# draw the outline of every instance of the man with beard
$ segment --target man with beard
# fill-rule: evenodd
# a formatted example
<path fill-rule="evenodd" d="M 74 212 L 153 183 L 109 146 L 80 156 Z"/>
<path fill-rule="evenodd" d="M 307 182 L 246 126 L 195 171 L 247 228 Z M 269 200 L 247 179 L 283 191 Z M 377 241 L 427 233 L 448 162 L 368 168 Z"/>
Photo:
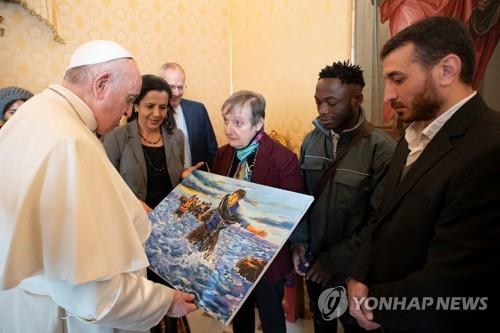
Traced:
<path fill-rule="evenodd" d="M 472 40 L 463 24 L 449 17 L 433 17 L 419 22 L 403 30 L 387 42 L 381 53 L 385 82 L 385 98 L 403 121 L 410 124 L 398 145 L 385 182 L 386 195 L 378 212 L 375 226 L 367 236 L 355 259 L 347 282 L 350 312 L 364 328 L 373 329 L 383 326 L 385 332 L 399 331 L 426 332 L 477 331 L 478 325 L 489 327 L 496 323 L 499 310 L 499 292 L 500 262 L 497 257 L 500 252 L 500 114 L 490 109 L 472 87 L 473 73 L 475 58 Z M 394 302 L 388 307 L 374 306 L 382 300 Z"/>
<path fill-rule="evenodd" d="M 369 215 L 381 200 L 381 181 L 388 169 L 396 143 L 386 134 L 367 123 L 362 105 L 363 97 L 362 90 L 365 84 L 362 71 L 359 66 L 340 61 L 321 69 L 314 96 L 319 116 L 312 122 L 316 129 L 307 134 L 301 147 L 300 158 L 307 194 L 314 195 L 316 200 L 309 212 L 291 237 L 293 259 L 295 270 L 299 275 L 305 276 L 311 303 L 310 307 L 313 312 L 315 332 L 336 332 L 338 320 L 325 320 L 322 315 L 325 304 L 317 304 L 321 293 L 331 287 L 343 286 L 353 258 L 361 241 L 360 233 L 369 219 Z M 345 332 L 357 332 L 361 330 L 354 320 L 346 315 L 341 318 Z"/>

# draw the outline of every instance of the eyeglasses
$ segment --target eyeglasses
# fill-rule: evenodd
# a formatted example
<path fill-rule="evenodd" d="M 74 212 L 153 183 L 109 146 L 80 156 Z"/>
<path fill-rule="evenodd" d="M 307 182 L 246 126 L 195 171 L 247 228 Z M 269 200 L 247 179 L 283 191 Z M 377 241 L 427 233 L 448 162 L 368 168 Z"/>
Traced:
<path fill-rule="evenodd" d="M 173 90 L 177 89 L 178 91 L 182 91 L 188 87 L 185 85 L 170 85 L 169 83 L 169 88 L 170 86 L 171 90 Z"/>

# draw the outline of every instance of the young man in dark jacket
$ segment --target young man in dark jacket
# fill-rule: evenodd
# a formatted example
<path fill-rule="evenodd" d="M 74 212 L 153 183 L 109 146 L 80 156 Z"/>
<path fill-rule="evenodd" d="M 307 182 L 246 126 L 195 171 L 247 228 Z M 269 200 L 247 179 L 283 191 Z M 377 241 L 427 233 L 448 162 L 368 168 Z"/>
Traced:
<path fill-rule="evenodd" d="M 326 304 L 317 304 L 322 292 L 332 287 L 343 286 L 352 260 L 361 242 L 360 231 L 367 223 L 369 215 L 378 205 L 381 199 L 380 183 L 386 172 L 394 151 L 395 143 L 389 136 L 367 124 L 364 111 L 361 106 L 363 99 L 362 90 L 365 84 L 362 71 L 359 66 L 343 62 L 337 62 L 322 69 L 316 86 L 315 99 L 319 115 L 313 122 L 314 128 L 305 138 L 301 147 L 300 158 L 307 193 L 316 197 L 315 202 L 291 238 L 292 244 L 292 255 L 296 272 L 305 276 L 310 298 L 310 306 L 314 316 L 315 332 L 336 332 L 337 319 L 323 316 Z M 361 330 L 352 319 L 345 315 L 341 319 L 346 333 Z M 328 170 L 334 161 L 347 150 L 346 154 L 338 161 L 336 171 L 332 174 Z"/>

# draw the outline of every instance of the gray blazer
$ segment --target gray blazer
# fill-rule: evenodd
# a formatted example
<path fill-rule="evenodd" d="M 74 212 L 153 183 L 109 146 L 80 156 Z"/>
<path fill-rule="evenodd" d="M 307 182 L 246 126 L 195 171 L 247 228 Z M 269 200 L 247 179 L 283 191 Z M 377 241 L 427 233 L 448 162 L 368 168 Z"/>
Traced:
<path fill-rule="evenodd" d="M 138 198 L 144 201 L 146 199 L 147 185 L 147 169 L 142 146 L 139 134 L 137 119 L 125 125 L 117 128 L 102 138 L 104 147 L 109 158 L 124 180 Z M 180 174 L 183 169 L 184 153 L 184 137 L 182 131 L 178 129 L 174 129 L 172 134 L 168 134 L 166 128 L 162 127 L 163 136 L 167 167 L 169 175 L 173 188 L 180 182 Z"/>

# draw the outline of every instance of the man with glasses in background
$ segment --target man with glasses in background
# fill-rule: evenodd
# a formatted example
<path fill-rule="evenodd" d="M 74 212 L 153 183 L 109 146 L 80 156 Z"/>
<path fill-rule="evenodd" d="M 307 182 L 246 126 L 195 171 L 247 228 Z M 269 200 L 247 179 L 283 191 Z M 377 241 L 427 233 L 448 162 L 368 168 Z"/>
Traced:
<path fill-rule="evenodd" d="M 186 87 L 185 82 L 185 73 L 182 67 L 176 63 L 166 62 L 160 69 L 160 76 L 166 80 L 172 91 L 172 97 L 170 102 L 175 111 L 174 116 L 176 122 L 176 126 L 183 131 L 185 139 L 185 160 L 184 162 L 186 168 L 201 162 L 205 162 L 209 165 L 211 165 L 215 156 L 218 146 L 211 122 L 206 109 L 202 103 L 195 101 L 184 99 L 183 95 Z"/>

